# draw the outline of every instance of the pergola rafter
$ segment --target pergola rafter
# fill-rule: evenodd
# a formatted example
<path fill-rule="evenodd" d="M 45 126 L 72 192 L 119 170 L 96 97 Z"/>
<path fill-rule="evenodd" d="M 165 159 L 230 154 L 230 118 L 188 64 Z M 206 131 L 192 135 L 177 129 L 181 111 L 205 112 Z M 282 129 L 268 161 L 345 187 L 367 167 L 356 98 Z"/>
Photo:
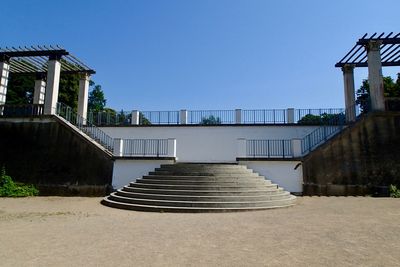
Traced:
<path fill-rule="evenodd" d="M 393 35 L 393 31 L 385 36 L 385 33 L 381 33 L 381 34 L 377 36 L 377 32 L 368 37 L 368 34 L 366 34 L 359 39 L 353 47 L 339 62 L 335 64 L 335 67 L 343 67 L 346 65 L 351 65 L 355 67 L 368 67 L 368 51 L 367 47 L 370 42 L 378 42 L 380 46 L 381 60 L 382 66 L 400 66 L 400 33 Z"/>
<path fill-rule="evenodd" d="M 93 74 L 96 72 L 76 57 L 58 45 L 55 47 L 51 46 L 11 47 L 0 48 L 0 60 L 9 62 L 10 68 L 10 72 L 16 74 L 35 74 L 46 73 L 48 70 L 48 60 L 56 59 L 61 61 L 61 73 L 68 73 L 72 74 L 76 73 Z"/>

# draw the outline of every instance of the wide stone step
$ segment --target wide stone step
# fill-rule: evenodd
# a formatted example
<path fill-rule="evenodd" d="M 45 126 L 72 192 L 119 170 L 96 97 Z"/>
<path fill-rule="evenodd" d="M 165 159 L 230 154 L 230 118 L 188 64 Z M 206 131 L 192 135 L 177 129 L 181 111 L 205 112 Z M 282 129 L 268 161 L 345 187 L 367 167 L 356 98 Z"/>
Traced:
<path fill-rule="evenodd" d="M 173 195 L 189 195 L 196 196 L 200 195 L 205 196 L 231 196 L 238 195 L 253 196 L 268 195 L 277 194 L 284 191 L 283 188 L 263 189 L 243 190 L 238 191 L 238 190 L 233 191 L 225 190 L 187 190 L 165 189 L 157 189 L 141 188 L 126 186 L 121 189 L 122 191 L 140 193 L 154 194 Z"/>
<path fill-rule="evenodd" d="M 272 183 L 270 181 L 262 180 L 241 180 L 205 180 L 207 181 L 201 180 L 203 181 L 195 180 L 176 180 L 164 179 L 160 180 L 150 179 L 138 179 L 134 182 L 138 183 L 143 184 L 155 184 L 178 185 L 196 185 L 219 186 L 242 186 L 251 185 L 253 186 L 270 184 Z"/>
<path fill-rule="evenodd" d="M 230 195 L 219 195 L 215 196 L 203 195 L 196 196 L 190 195 L 171 195 L 159 194 L 137 193 L 119 190 L 114 194 L 121 196 L 130 198 L 149 199 L 165 200 L 182 201 L 201 201 L 222 202 L 227 201 L 225 202 L 250 201 L 261 201 L 274 200 L 286 198 L 291 194 L 285 191 L 281 191 L 275 194 L 251 195 L 240 195 L 236 194 Z"/>
<path fill-rule="evenodd" d="M 192 190 L 210 190 L 235 191 L 239 191 L 249 189 L 270 189 L 277 188 L 277 184 L 252 185 L 250 184 L 238 186 L 232 186 L 210 185 L 180 185 L 160 184 L 156 184 L 134 183 L 130 183 L 130 187 L 140 188 L 163 189 L 169 189 Z"/>
<path fill-rule="evenodd" d="M 127 197 L 119 196 L 112 192 L 108 199 L 115 201 L 124 203 L 144 205 L 153 206 L 181 207 L 188 207 L 211 208 L 232 208 L 255 207 L 263 207 L 281 205 L 288 205 L 292 204 L 293 199 L 290 195 L 284 199 L 273 200 L 261 201 L 243 201 L 229 202 L 225 201 L 223 202 L 201 201 L 176 201 L 168 200 L 146 199 L 133 198 Z"/>
<path fill-rule="evenodd" d="M 261 207 L 251 207 L 229 208 L 218 208 L 208 207 L 204 208 L 196 207 L 173 207 L 159 206 L 143 205 L 126 203 L 114 201 L 109 199 L 109 197 L 107 197 L 102 200 L 102 204 L 110 207 L 122 209 L 139 211 L 156 212 L 170 212 L 189 213 L 222 212 L 229 212 L 250 211 L 261 210 L 279 208 L 289 207 L 294 205 L 294 199 L 290 204 L 284 205 L 280 203 L 269 203 L 272 204 L 267 206 Z"/>
<path fill-rule="evenodd" d="M 215 176 L 199 176 L 191 175 L 187 176 L 183 175 L 146 175 L 142 177 L 144 178 L 142 179 L 156 180 L 166 179 L 167 180 L 192 180 L 209 181 L 222 180 L 220 181 L 229 180 L 233 181 L 238 180 L 265 180 L 267 181 L 264 176 L 256 175 L 251 175 L 247 176 L 243 175 L 233 176 L 225 176 L 221 175 Z"/>
<path fill-rule="evenodd" d="M 244 173 L 236 172 L 194 172 L 186 171 L 188 172 L 182 171 L 152 171 L 154 172 L 149 172 L 149 175 L 154 175 L 175 176 L 214 176 L 233 177 L 244 176 L 255 177 L 259 176 L 259 174 L 250 172 L 242 172 Z"/>

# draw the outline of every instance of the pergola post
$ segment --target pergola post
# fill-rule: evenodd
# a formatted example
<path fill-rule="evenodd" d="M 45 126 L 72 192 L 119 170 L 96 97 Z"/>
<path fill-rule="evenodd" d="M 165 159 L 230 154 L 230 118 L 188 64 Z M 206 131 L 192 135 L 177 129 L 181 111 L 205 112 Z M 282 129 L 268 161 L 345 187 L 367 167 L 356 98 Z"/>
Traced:
<path fill-rule="evenodd" d="M 33 104 L 40 104 L 38 105 L 44 104 L 45 98 L 46 85 L 45 78 L 43 74 L 39 74 L 36 76 L 34 88 Z"/>
<path fill-rule="evenodd" d="M 9 71 L 10 67 L 9 63 L 5 60 L 1 61 L 0 62 L 0 115 L 3 115 L 3 111 L 4 109 L 3 105 L 5 105 L 6 101 L 7 87 L 8 83 Z"/>
<path fill-rule="evenodd" d="M 87 114 L 88 104 L 89 84 L 90 79 L 90 75 L 85 73 L 81 75 L 79 82 L 79 86 L 78 103 L 78 115 L 82 117 L 83 119 L 83 123 L 86 124 Z"/>
<path fill-rule="evenodd" d="M 352 65 L 346 65 L 342 67 L 344 85 L 345 107 L 345 111 L 346 121 L 349 122 L 354 122 L 356 118 L 355 94 L 354 73 L 354 66 Z"/>
<path fill-rule="evenodd" d="M 371 110 L 376 111 L 385 111 L 384 94 L 383 82 L 382 71 L 382 65 L 380 51 L 380 46 L 382 42 L 378 40 L 370 40 L 367 45 L 368 67 L 368 77 L 370 92 Z"/>
<path fill-rule="evenodd" d="M 55 114 L 56 114 L 56 112 L 59 90 L 59 86 L 61 66 L 60 58 L 58 57 L 50 57 L 50 59 L 48 62 L 47 83 L 45 95 L 45 99 L 44 114 L 48 115 Z"/>

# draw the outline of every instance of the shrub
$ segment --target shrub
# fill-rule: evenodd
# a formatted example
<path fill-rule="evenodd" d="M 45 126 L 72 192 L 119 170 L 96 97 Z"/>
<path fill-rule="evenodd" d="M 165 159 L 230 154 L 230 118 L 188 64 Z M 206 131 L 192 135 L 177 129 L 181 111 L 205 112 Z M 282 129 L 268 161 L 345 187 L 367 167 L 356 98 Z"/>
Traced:
<path fill-rule="evenodd" d="M 0 197 L 19 197 L 34 196 L 38 195 L 39 191 L 32 185 L 26 185 L 19 183 L 15 183 L 10 176 L 6 175 L 5 168 L 6 167 L 3 167 L 0 174 Z"/>
<path fill-rule="evenodd" d="M 395 186 L 397 185 L 390 185 L 389 189 L 390 191 L 390 197 L 396 198 L 400 198 L 400 189 Z"/>
<path fill-rule="evenodd" d="M 200 123 L 198 124 L 203 125 L 217 125 L 221 124 L 221 119 L 219 117 L 215 117 L 212 115 L 208 116 L 210 117 L 203 117 Z"/>

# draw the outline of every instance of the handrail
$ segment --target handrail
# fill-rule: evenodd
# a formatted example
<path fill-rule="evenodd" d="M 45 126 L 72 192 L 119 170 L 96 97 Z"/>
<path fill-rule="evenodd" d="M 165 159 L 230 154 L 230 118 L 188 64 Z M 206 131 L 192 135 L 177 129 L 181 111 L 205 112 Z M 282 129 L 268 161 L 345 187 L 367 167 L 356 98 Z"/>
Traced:
<path fill-rule="evenodd" d="M 57 103 L 56 110 L 56 114 L 69 122 L 93 139 L 113 154 L 114 146 L 114 139 L 97 127 L 91 122 L 74 112 L 72 108 L 62 103 Z"/>
<path fill-rule="evenodd" d="M 44 105 L 42 104 L 20 104 L 14 105 L 10 104 L 6 104 L 4 105 L 0 105 L 0 116 L 9 117 L 17 117 L 34 116 L 38 116 L 43 115 Z"/>
<path fill-rule="evenodd" d="M 293 158 L 292 140 L 279 139 L 281 140 L 246 140 L 246 157 L 252 157 L 279 158 Z"/>

